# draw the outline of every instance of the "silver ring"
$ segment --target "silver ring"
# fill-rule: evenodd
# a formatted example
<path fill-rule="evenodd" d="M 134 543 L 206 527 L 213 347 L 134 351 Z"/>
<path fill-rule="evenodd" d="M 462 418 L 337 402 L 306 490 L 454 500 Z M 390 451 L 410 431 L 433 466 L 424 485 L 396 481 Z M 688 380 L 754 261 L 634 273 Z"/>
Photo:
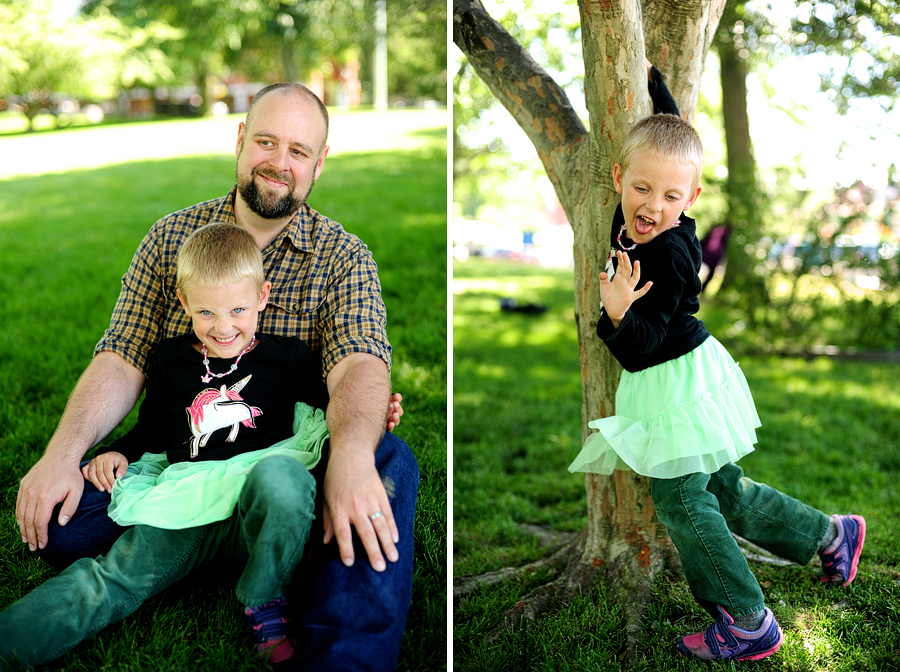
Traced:
<path fill-rule="evenodd" d="M 383 515 L 381 511 L 377 511 L 372 514 L 369 517 L 373 522 L 379 518 L 381 518 Z"/>

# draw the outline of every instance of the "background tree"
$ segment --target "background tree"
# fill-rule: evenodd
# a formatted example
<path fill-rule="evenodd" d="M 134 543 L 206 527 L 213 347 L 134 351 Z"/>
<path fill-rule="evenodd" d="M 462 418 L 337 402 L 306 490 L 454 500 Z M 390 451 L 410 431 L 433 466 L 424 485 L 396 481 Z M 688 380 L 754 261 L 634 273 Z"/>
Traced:
<path fill-rule="evenodd" d="M 17 97 L 32 131 L 34 117 L 42 111 L 53 112 L 53 96 L 67 96 L 82 100 L 99 101 L 115 96 L 121 86 L 131 86 L 139 79 L 166 72 L 157 52 L 143 48 L 147 37 L 147 31 L 129 31 L 117 20 L 107 15 L 61 22 L 56 20 L 52 0 L 37 0 L 25 3 L 14 0 L 0 0 L 0 24 L 6 28 L 0 33 L 0 95 Z"/>
<path fill-rule="evenodd" d="M 747 94 L 747 79 L 751 71 L 750 54 L 758 53 L 753 39 L 754 34 L 746 29 L 749 24 L 746 2 L 727 2 L 714 42 L 714 47 L 719 59 L 727 175 L 724 186 L 726 208 L 721 223 L 733 226 L 733 243 L 728 247 L 726 273 L 722 287 L 735 289 L 750 306 L 765 305 L 767 295 L 764 280 L 752 271 L 757 260 L 747 252 L 748 243 L 757 243 L 763 235 L 761 191 L 758 187 L 757 170 L 751 138 Z M 752 326 L 755 313 L 752 309 L 748 311 Z"/>
<path fill-rule="evenodd" d="M 162 39 L 153 46 L 165 52 L 179 81 L 192 81 L 203 96 L 205 110 L 212 99 L 207 88 L 212 81 L 232 70 L 261 81 L 309 81 L 312 70 L 324 65 L 339 68 L 351 61 L 360 61 L 364 100 L 371 100 L 370 48 L 373 43 L 372 3 L 368 0 L 351 0 L 337 3 L 321 0 L 88 0 L 83 11 L 88 13 L 109 12 L 130 27 L 143 28 L 155 24 L 164 24 L 180 32 L 176 39 Z M 393 97 L 411 101 L 427 98 L 446 103 L 446 6 L 438 0 L 412 0 L 404 3 L 388 3 L 389 91 Z"/>
<path fill-rule="evenodd" d="M 728 173 L 724 181 L 727 208 L 721 223 L 732 223 L 736 229 L 728 253 L 728 264 L 722 287 L 734 290 L 729 299 L 747 307 L 745 312 L 752 327 L 759 326 L 756 318 L 770 301 L 764 277 L 757 272 L 757 249 L 767 233 L 763 224 L 769 195 L 760 183 L 751 141 L 747 99 L 747 79 L 754 71 L 764 77 L 765 70 L 787 56 L 828 56 L 833 70 L 821 77 L 821 90 L 827 92 L 839 112 L 846 113 L 853 100 L 873 97 L 886 110 L 892 109 L 900 92 L 900 63 L 893 55 L 900 46 L 900 14 L 896 0 L 885 2 L 813 1 L 800 4 L 786 16 L 783 5 L 776 10 L 771 4 L 730 0 L 727 4 L 714 41 L 714 48 L 719 59 L 722 96 L 722 112 Z"/>
<path fill-rule="evenodd" d="M 145 29 L 152 24 L 164 24 L 178 31 L 178 38 L 173 40 L 171 34 L 158 41 L 155 46 L 166 54 L 177 76 L 193 82 L 202 97 L 201 112 L 208 111 L 211 99 L 208 90 L 211 75 L 224 75 L 227 50 L 239 51 L 247 24 L 255 25 L 254 21 L 248 21 L 243 3 L 233 0 L 88 0 L 83 11 L 90 15 L 112 14 L 130 28 Z M 259 5 L 248 2 L 248 9 L 258 9 Z"/>
<path fill-rule="evenodd" d="M 447 4 L 445 0 L 408 0 L 404 2 L 387 1 L 388 38 L 387 45 L 389 58 L 388 77 L 388 90 L 407 103 L 428 99 L 447 105 Z"/>
<path fill-rule="evenodd" d="M 668 74 L 670 88 L 682 114 L 689 120 L 696 109 L 701 71 L 723 8 L 724 0 L 660 1 L 615 0 L 581 0 L 579 4 L 583 50 L 585 98 L 590 120 L 586 130 L 564 91 L 508 32 L 489 16 L 478 0 L 454 0 L 453 39 L 497 99 L 509 110 L 535 146 L 575 233 L 575 308 L 579 339 L 582 388 L 582 433 L 588 435 L 587 421 L 613 414 L 619 366 L 594 332 L 599 311 L 598 273 L 605 265 L 612 217 L 618 201 L 611 175 L 627 129 L 652 111 L 647 90 L 645 55 Z M 630 643 L 640 639 L 640 621 L 652 581 L 673 549 L 663 526 L 657 522 L 649 493 L 649 479 L 617 470 L 612 477 L 586 475 L 589 525 L 567 558 L 568 568 L 552 587 L 520 605 L 510 617 L 509 624 L 550 606 L 561 596 L 592 583 L 600 575 L 607 577 L 614 599 L 622 605 L 627 616 Z"/>
<path fill-rule="evenodd" d="M 313 20 L 310 3 L 293 0 L 272 0 L 267 4 L 260 5 L 260 11 L 248 17 L 238 49 L 229 46 L 224 55 L 224 61 L 234 70 L 239 71 L 249 78 L 264 81 L 302 81 L 308 79 L 310 70 L 317 65 L 317 60 L 323 39 L 314 37 L 310 25 Z"/>

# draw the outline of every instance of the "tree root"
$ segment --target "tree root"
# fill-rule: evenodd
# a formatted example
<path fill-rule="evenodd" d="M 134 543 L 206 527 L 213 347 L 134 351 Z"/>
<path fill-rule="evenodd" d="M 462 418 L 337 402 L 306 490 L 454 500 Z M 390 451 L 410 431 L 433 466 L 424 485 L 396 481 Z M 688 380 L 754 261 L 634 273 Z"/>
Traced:
<path fill-rule="evenodd" d="M 581 555 L 587 531 L 566 535 L 553 535 L 543 528 L 527 526 L 528 530 L 539 536 L 539 542 L 548 545 L 556 542 L 548 556 L 540 560 L 516 567 L 508 567 L 478 575 L 454 579 L 453 600 L 463 599 L 480 589 L 493 587 L 509 581 L 522 580 L 540 570 L 549 570 L 552 578 L 515 604 L 503 614 L 500 620 L 486 635 L 486 640 L 492 644 L 505 634 L 527 627 L 541 616 L 556 610 L 568 603 L 576 593 L 588 587 L 595 581 L 610 573 L 618 575 L 618 580 L 611 581 L 611 597 L 622 606 L 626 622 L 627 643 L 626 664 L 633 663 L 643 632 L 643 617 L 650 590 L 638 576 L 632 576 L 625 567 L 607 567 L 605 573 L 583 561 Z M 736 535 L 732 535 L 748 561 L 784 566 L 794 564 L 769 552 Z"/>
<path fill-rule="evenodd" d="M 542 566 L 557 571 L 558 575 L 555 579 L 539 587 L 517 602 L 503 614 L 500 620 L 486 635 L 486 642 L 494 643 L 505 634 L 530 625 L 543 615 L 555 611 L 568 602 L 580 590 L 598 577 L 595 572 L 585 571 L 580 558 L 583 545 L 586 534 L 586 530 L 571 538 L 542 562 Z"/>
<path fill-rule="evenodd" d="M 752 561 L 766 564 L 770 564 L 780 566 L 787 566 L 796 564 L 761 548 L 732 532 L 732 536 L 736 541 L 741 551 L 748 561 Z"/>
<path fill-rule="evenodd" d="M 557 570 L 564 565 L 568 565 L 571 560 L 571 556 L 579 551 L 585 532 L 557 537 L 559 543 L 552 547 L 548 556 L 540 560 L 517 567 L 508 567 L 474 576 L 454 578 L 453 596 L 455 600 L 465 597 L 479 589 L 495 586 L 511 580 L 521 579 L 542 569 Z"/>

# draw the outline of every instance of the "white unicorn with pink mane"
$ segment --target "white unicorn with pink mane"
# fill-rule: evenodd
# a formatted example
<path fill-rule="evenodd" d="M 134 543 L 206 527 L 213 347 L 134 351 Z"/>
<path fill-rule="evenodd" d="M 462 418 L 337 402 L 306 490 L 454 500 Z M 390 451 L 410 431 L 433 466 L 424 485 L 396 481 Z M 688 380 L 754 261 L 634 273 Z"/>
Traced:
<path fill-rule="evenodd" d="M 231 426 L 231 430 L 226 441 L 233 442 L 237 436 L 241 424 L 255 429 L 254 418 L 262 414 L 261 408 L 249 406 L 238 393 L 251 379 L 252 375 L 239 381 L 230 387 L 223 385 L 217 390 L 213 388 L 207 388 L 196 396 L 191 407 L 186 409 L 193 436 L 190 442 L 191 449 L 190 458 L 198 456 L 200 447 L 205 447 L 211 435 L 217 430 Z"/>

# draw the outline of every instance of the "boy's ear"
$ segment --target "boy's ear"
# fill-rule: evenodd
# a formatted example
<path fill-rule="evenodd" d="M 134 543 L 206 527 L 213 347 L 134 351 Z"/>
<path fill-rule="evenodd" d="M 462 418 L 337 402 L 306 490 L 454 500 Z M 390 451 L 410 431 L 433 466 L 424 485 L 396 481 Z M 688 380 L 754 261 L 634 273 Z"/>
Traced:
<path fill-rule="evenodd" d="M 614 187 L 617 193 L 622 194 L 623 192 L 623 172 L 621 164 L 616 163 L 613 168 L 613 179 Z"/>
<path fill-rule="evenodd" d="M 260 298 L 259 303 L 258 310 L 261 311 L 266 307 L 272 285 L 270 281 L 264 281 L 261 287 L 260 292 Z"/>
<path fill-rule="evenodd" d="M 702 191 L 702 187 L 698 185 L 694 190 L 691 196 L 686 204 L 684 208 L 685 211 L 689 209 L 696 201 Z"/>
<path fill-rule="evenodd" d="M 192 317 L 192 315 L 187 302 L 180 290 L 176 289 L 176 293 L 183 308 L 188 316 L 188 317 Z"/>

